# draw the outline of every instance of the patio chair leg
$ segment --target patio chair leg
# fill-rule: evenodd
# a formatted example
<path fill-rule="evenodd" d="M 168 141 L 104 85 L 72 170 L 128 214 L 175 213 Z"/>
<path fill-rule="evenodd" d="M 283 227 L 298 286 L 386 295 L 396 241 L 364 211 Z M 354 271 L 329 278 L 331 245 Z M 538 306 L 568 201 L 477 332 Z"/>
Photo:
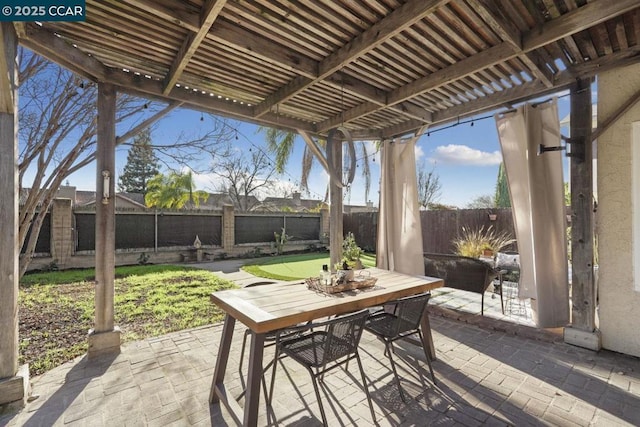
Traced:
<path fill-rule="evenodd" d="M 483 316 L 484 304 L 484 293 L 482 293 L 481 302 L 481 316 Z"/>
<path fill-rule="evenodd" d="M 392 355 L 393 351 L 392 343 L 390 342 L 385 342 L 385 346 L 387 347 L 388 356 L 390 361 L 391 367 L 397 383 L 399 391 L 402 401 L 406 403 L 406 399 L 401 385 L 400 379 L 397 372 L 394 360 Z"/>
<path fill-rule="evenodd" d="M 307 368 L 311 376 L 314 389 L 319 407 L 320 410 L 323 423 L 324 426 L 327 427 L 328 425 L 324 409 L 322 404 L 321 397 L 319 390 L 318 382 L 317 381 L 316 376 L 313 371 L 309 368 Z"/>
<path fill-rule="evenodd" d="M 269 392 L 266 396 L 265 399 L 267 403 L 267 406 L 271 406 L 273 392 L 274 388 L 276 371 L 280 352 L 280 347 L 277 343 L 276 345 L 275 356 L 273 360 L 273 368 L 270 386 Z"/>
<path fill-rule="evenodd" d="M 437 384 L 432 366 L 432 363 L 431 358 L 428 351 L 423 347 L 423 348 L 426 358 L 429 370 L 431 375 L 432 381 L 434 385 L 438 385 Z M 421 342 L 423 342 L 422 332 L 418 328 L 418 332 Z"/>
<path fill-rule="evenodd" d="M 360 372 L 362 378 L 364 391 L 365 391 L 369 406 L 372 417 L 372 421 L 374 424 L 378 424 L 377 423 L 371 397 L 369 392 L 363 367 L 361 360 L 359 356 L 358 352 L 356 352 L 356 358 Z"/>

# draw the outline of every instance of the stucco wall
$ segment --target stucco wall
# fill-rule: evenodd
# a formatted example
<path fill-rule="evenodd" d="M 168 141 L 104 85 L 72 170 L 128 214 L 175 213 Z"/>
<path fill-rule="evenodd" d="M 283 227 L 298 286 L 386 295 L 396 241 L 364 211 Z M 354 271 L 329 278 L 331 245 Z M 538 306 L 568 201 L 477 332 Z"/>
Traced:
<path fill-rule="evenodd" d="M 636 104 L 632 109 L 625 114 L 606 132 L 597 140 L 598 154 L 598 168 L 597 179 L 599 203 L 596 222 L 598 241 L 599 267 L 599 313 L 603 347 L 612 350 L 640 357 L 640 292 L 634 290 L 632 237 L 633 233 L 631 140 L 632 136 L 632 123 L 640 120 L 640 104 Z M 598 122 L 601 123 L 634 94 L 640 90 L 640 64 L 601 74 L 598 79 Z M 640 164 L 636 164 L 632 166 L 640 169 Z M 638 212 L 636 220 L 640 220 Z"/>

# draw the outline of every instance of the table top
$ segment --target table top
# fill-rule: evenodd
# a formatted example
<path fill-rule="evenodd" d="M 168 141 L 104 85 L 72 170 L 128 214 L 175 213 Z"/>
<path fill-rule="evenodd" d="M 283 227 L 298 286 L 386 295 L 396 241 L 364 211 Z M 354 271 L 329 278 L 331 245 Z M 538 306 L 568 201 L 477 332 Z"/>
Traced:
<path fill-rule="evenodd" d="M 273 284 L 213 292 L 210 300 L 227 313 L 257 333 L 263 333 L 328 316 L 346 313 L 378 305 L 391 300 L 432 290 L 443 286 L 443 280 L 437 278 L 422 276 L 415 276 L 374 268 L 365 269 L 363 274 L 378 278 L 375 287 L 356 291 L 347 291 L 329 295 L 308 289 L 304 281 Z"/>

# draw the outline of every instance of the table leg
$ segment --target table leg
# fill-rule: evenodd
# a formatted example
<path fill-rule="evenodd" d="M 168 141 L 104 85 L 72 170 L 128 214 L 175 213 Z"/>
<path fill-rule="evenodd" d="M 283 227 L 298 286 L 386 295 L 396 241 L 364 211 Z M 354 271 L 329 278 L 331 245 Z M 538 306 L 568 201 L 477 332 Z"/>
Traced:
<path fill-rule="evenodd" d="M 260 396 L 260 388 L 263 372 L 263 352 L 264 348 L 265 334 L 251 333 L 251 342 L 247 382 L 247 389 L 245 398 L 244 417 L 244 421 L 243 425 L 252 427 L 257 425 Z"/>
<path fill-rule="evenodd" d="M 216 393 L 218 386 L 223 388 L 224 378 L 229 355 L 236 319 L 228 314 L 226 314 L 222 333 L 221 342 L 219 347 L 213 379 L 209 399 L 210 403 L 215 403 L 219 402 L 221 396 Z"/>
<path fill-rule="evenodd" d="M 423 347 L 427 353 L 431 356 L 431 360 L 436 360 L 436 354 L 432 336 L 428 314 L 428 310 L 425 310 L 421 319 L 420 325 L 422 333 Z"/>

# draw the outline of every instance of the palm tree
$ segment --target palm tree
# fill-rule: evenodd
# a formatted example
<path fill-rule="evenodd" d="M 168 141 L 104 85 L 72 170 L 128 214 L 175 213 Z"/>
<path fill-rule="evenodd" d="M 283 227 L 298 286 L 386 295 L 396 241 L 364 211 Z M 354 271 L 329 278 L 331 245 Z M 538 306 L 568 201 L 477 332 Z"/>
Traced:
<path fill-rule="evenodd" d="M 278 173 L 283 173 L 290 158 L 296 138 L 296 133 L 273 128 L 260 127 L 259 131 L 265 133 L 268 150 L 275 154 L 275 168 Z M 369 193 L 371 185 L 371 177 L 369 159 L 369 154 L 366 143 L 359 140 L 356 144 L 356 156 L 359 160 L 356 165 L 361 168 L 361 175 L 365 181 L 365 200 L 369 200 Z M 309 191 L 308 180 L 315 157 L 310 148 L 305 144 L 302 160 L 302 167 L 300 185 L 302 191 Z M 317 142 L 320 147 L 326 148 L 326 140 L 320 138 Z M 325 202 L 328 198 L 328 189 L 325 194 Z M 379 147 L 378 143 L 375 147 Z"/>
<path fill-rule="evenodd" d="M 207 192 L 199 190 L 195 190 L 195 185 L 191 171 L 183 173 L 172 172 L 168 175 L 159 174 L 149 180 L 145 200 L 147 207 L 166 208 L 180 209 L 186 206 L 191 207 L 198 207 L 201 201 L 206 201 L 210 195 Z"/>

